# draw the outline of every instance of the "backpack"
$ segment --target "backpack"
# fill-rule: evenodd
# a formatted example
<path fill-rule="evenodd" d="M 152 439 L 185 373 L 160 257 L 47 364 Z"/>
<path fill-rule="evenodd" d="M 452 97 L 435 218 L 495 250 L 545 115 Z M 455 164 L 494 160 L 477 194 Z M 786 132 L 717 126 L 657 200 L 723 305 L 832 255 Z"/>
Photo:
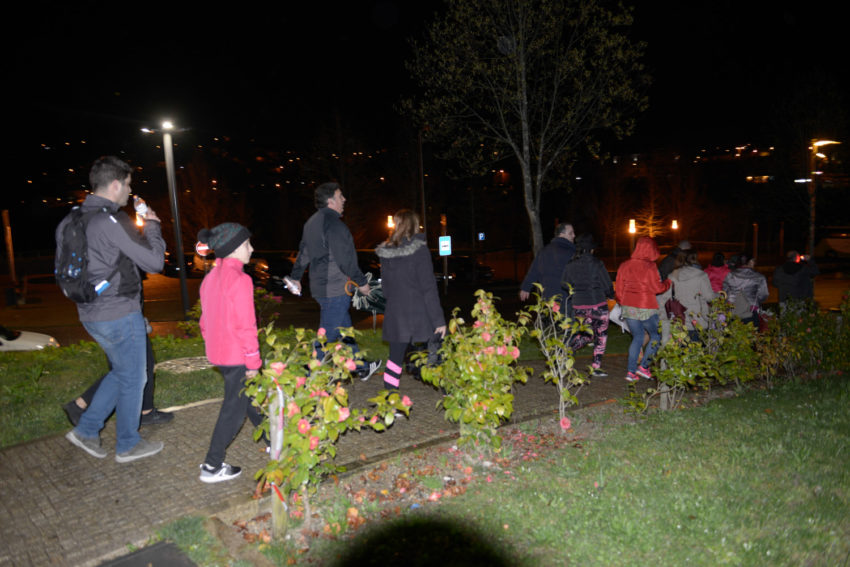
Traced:
<path fill-rule="evenodd" d="M 89 282 L 88 266 L 88 249 L 86 233 L 87 224 L 94 215 L 108 211 L 105 207 L 84 213 L 78 206 L 73 208 L 67 216 L 62 229 L 61 247 L 57 248 L 57 255 L 55 267 L 55 276 L 57 283 L 67 297 L 77 303 L 89 303 L 95 300 L 110 284 L 109 280 L 118 272 L 118 267 L 105 279 L 95 285 Z"/>

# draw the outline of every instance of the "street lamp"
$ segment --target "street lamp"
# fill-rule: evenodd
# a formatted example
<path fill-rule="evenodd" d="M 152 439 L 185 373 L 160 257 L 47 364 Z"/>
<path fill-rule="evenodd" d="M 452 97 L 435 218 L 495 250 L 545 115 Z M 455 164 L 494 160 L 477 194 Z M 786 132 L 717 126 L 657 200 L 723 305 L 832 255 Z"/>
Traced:
<path fill-rule="evenodd" d="M 165 158 L 168 188 L 171 205 L 174 226 L 177 261 L 181 287 L 181 295 L 183 311 L 183 320 L 187 319 L 189 305 L 186 275 L 186 266 L 183 247 L 180 217 L 176 189 L 176 180 L 171 131 L 175 128 L 171 121 L 167 120 L 162 122 L 161 131 L 163 135 L 163 149 Z M 155 131 L 144 127 L 142 131 L 146 133 L 155 133 Z"/>
<path fill-rule="evenodd" d="M 629 224 L 628 231 L 630 235 L 630 252 L 634 250 L 634 245 L 636 230 L 636 223 L 635 219 L 630 219 Z"/>
<path fill-rule="evenodd" d="M 821 172 L 816 171 L 816 158 L 823 159 L 827 157 L 819 151 L 819 148 L 826 145 L 839 144 L 840 142 L 829 140 L 812 139 L 809 151 L 809 189 L 810 208 L 809 225 L 808 252 L 810 257 L 814 257 L 815 237 L 816 205 L 816 178 Z"/>

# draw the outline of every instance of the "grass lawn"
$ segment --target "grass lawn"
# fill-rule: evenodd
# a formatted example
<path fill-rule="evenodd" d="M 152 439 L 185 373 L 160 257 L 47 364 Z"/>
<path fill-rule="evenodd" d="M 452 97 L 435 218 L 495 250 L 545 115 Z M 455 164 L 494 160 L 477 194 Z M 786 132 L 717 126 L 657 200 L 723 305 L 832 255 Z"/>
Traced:
<path fill-rule="evenodd" d="M 754 391 L 735 399 L 716 401 L 702 408 L 655 414 L 638 422 L 614 426 L 600 439 L 555 450 L 485 482 L 473 482 L 465 493 L 390 519 L 372 522 L 348 539 L 329 541 L 320 539 L 300 561 L 325 564 L 330 557 L 340 557 L 345 565 L 385 565 L 389 558 L 415 557 L 414 565 L 443 564 L 450 557 L 464 560 L 452 564 L 497 565 L 847 565 L 850 549 L 850 472 L 847 440 L 850 436 L 850 382 L 843 376 L 809 382 L 785 384 L 771 391 Z M 271 551 L 279 560 L 282 551 Z"/>

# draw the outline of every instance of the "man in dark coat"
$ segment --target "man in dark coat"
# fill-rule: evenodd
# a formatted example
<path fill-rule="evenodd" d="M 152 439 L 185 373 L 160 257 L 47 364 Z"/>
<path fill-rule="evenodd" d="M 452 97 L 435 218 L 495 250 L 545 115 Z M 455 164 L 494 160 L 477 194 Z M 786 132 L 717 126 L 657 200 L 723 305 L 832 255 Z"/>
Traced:
<path fill-rule="evenodd" d="M 310 293 L 320 306 L 320 327 L 325 329 L 328 343 L 338 341 L 341 335 L 339 329 L 353 326 L 350 315 L 351 298 L 346 292 L 345 287 L 348 280 L 353 281 L 362 295 L 369 295 L 371 290 L 367 278 L 359 268 L 353 238 L 349 230 L 341 219 L 346 199 L 339 184 L 328 181 L 315 189 L 315 205 L 318 210 L 305 223 L 297 257 L 289 277 L 299 296 L 301 292 L 301 278 L 309 266 Z M 380 366 L 382 361 L 366 361 L 358 370 L 361 380 L 367 380 Z M 355 342 L 351 341 L 352 348 L 355 352 L 359 350 Z"/>
<path fill-rule="evenodd" d="M 575 232 L 572 223 L 560 223 L 555 230 L 555 236 L 551 242 L 543 248 L 535 258 L 521 285 L 519 296 L 522 301 L 526 301 L 533 289 L 533 283 L 539 283 L 543 288 L 543 297 L 547 300 L 557 295 L 562 300 L 565 295 L 564 291 L 561 287 L 561 279 L 565 266 L 572 258 L 575 253 L 575 247 L 573 243 Z"/>
<path fill-rule="evenodd" d="M 778 288 L 778 298 L 781 303 L 789 299 L 796 300 L 813 299 L 813 278 L 820 273 L 813 259 L 809 259 L 804 256 L 799 255 L 797 251 L 791 250 L 786 254 L 786 262 L 775 269 L 773 280 L 773 285 Z"/>

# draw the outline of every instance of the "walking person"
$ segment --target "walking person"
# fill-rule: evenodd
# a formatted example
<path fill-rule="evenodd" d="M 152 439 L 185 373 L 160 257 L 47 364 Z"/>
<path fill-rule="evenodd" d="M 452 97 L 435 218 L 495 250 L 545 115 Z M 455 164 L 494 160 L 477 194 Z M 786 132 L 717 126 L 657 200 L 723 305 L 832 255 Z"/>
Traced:
<path fill-rule="evenodd" d="M 385 387 L 398 390 L 405 356 L 409 344 L 429 341 L 436 336 L 443 338 L 446 332 L 446 322 L 439 298 L 430 253 L 424 235 L 419 232 L 419 219 L 416 213 L 407 208 L 394 213 L 393 221 L 395 229 L 387 240 L 376 248 L 375 252 L 381 261 L 381 280 L 386 301 L 382 335 L 389 344 L 389 357 L 383 377 Z"/>
<path fill-rule="evenodd" d="M 674 264 L 674 268 L 668 278 L 672 283 L 672 287 L 661 295 L 658 303 L 662 307 L 673 294 L 686 310 L 685 325 L 691 341 L 699 341 L 699 329 L 706 327 L 708 322 L 709 303 L 718 296 L 712 288 L 709 275 L 699 267 L 697 250 L 691 249 L 679 253 Z"/>
<path fill-rule="evenodd" d="M 616 297 L 622 308 L 622 315 L 628 326 L 632 339 L 629 349 L 626 381 L 636 381 L 641 377 L 651 380 L 652 376 L 649 366 L 660 344 L 658 304 L 657 295 L 666 291 L 672 286 L 669 279 L 662 281 L 657 267 L 655 263 L 659 256 L 658 246 L 652 238 L 644 236 L 639 238 L 629 260 L 622 263 L 618 269 L 615 285 Z M 644 349 L 643 357 L 639 360 L 645 334 L 649 335 L 649 341 Z"/>
<path fill-rule="evenodd" d="M 198 235 L 199 241 L 208 245 L 215 253 L 217 259 L 213 268 L 204 278 L 200 288 L 201 314 L 200 327 L 208 360 L 219 369 L 224 378 L 224 397 L 204 462 L 200 466 L 200 481 L 207 483 L 216 483 L 238 477 L 242 469 L 224 462 L 227 448 L 239 432 L 247 415 L 255 427 L 262 423 L 263 418 L 258 409 L 243 391 L 246 379 L 256 376 L 262 365 L 260 356 L 254 302 L 253 282 L 243 268 L 249 262 L 253 250 L 248 229 L 237 223 L 227 222 L 210 229 L 202 229 Z"/>
<path fill-rule="evenodd" d="M 773 279 L 773 284 L 778 290 L 778 299 L 781 304 L 791 300 L 800 300 L 813 299 L 814 295 L 813 283 L 814 277 L 820 273 L 819 269 L 812 258 L 800 255 L 797 251 L 791 250 L 786 255 L 786 262 L 775 269 Z"/>
<path fill-rule="evenodd" d="M 758 328 L 759 324 L 759 310 L 762 302 L 768 298 L 769 294 L 766 277 L 754 270 L 756 260 L 743 252 L 730 259 L 730 272 L 723 281 L 723 290 L 727 295 L 727 299 L 733 306 L 733 313 L 745 323 L 749 323 Z"/>
<path fill-rule="evenodd" d="M 603 262 L 594 255 L 595 243 L 591 234 L 583 234 L 575 239 L 576 255 L 565 267 L 562 276 L 561 287 L 566 290 L 572 289 L 570 300 L 573 307 L 573 318 L 587 320 L 591 328 L 591 333 L 581 333 L 573 336 L 570 345 L 575 352 L 592 342 L 594 346 L 591 367 L 591 375 L 595 377 L 604 377 L 608 375 L 601 367 L 602 358 L 606 350 L 609 319 L 608 299 L 614 299 L 614 288 L 609 274 Z"/>
<path fill-rule="evenodd" d="M 310 293 L 320 306 L 319 327 L 325 329 L 328 342 L 338 341 L 341 335 L 339 329 L 353 326 L 350 315 L 351 298 L 345 291 L 346 283 L 350 280 L 354 282 L 361 294 L 368 296 L 371 290 L 367 279 L 358 266 L 356 251 L 351 233 L 341 219 L 346 199 L 339 184 L 334 182 L 327 182 L 317 187 L 314 194 L 317 211 L 305 223 L 297 257 L 289 277 L 297 292 L 301 293 L 301 278 L 309 266 Z M 364 382 L 380 367 L 382 361 L 362 361 L 356 372 Z M 355 353 L 360 351 L 355 341 L 346 339 Z"/>
<path fill-rule="evenodd" d="M 150 336 L 152 330 L 147 319 L 145 317 L 146 334 L 145 338 L 146 348 L 146 380 L 143 392 L 140 425 L 155 425 L 169 423 L 174 417 L 173 413 L 160 411 L 154 405 L 155 372 L 154 374 L 155 358 Z M 86 391 L 76 398 L 63 405 L 63 409 L 72 425 L 76 426 L 81 415 L 92 401 L 96 392 L 106 375 L 104 375 L 92 384 Z M 142 291 L 140 299 L 143 311 L 144 300 Z M 133 223 L 129 216 L 124 215 L 131 224 Z M 131 225 L 130 230 L 135 231 L 135 227 Z"/>
<path fill-rule="evenodd" d="M 562 223 L 556 226 L 554 238 L 540 252 L 534 259 L 520 287 L 519 297 L 521 301 L 526 301 L 533 289 L 533 284 L 538 283 L 543 287 L 542 296 L 544 300 L 548 300 L 555 296 L 559 296 L 559 302 L 563 303 L 564 292 L 561 286 L 561 278 L 564 268 L 571 259 L 575 253 L 575 247 L 573 243 L 575 236 L 574 226 L 570 223 Z"/>
<path fill-rule="evenodd" d="M 141 281 L 139 269 L 149 272 L 159 272 L 163 269 L 165 244 L 161 234 L 160 220 L 150 207 L 145 214 L 144 237 L 134 230 L 128 231 L 122 207 L 126 206 L 131 190 L 131 166 L 112 155 L 95 160 L 88 175 L 94 192 L 87 196 L 81 207 L 82 213 L 93 212 L 85 230 L 88 251 L 88 276 L 91 284 L 97 284 L 101 291 L 92 302 L 77 304 L 80 320 L 86 330 L 106 353 L 111 369 L 102 381 L 86 411 L 80 416 L 78 425 L 65 436 L 71 443 L 98 458 L 104 458 L 108 452 L 102 447 L 99 433 L 112 411 L 116 413 L 116 462 L 124 463 L 154 455 L 162 450 L 163 442 L 144 440 L 138 433 L 142 403 L 142 393 L 146 379 L 146 326 L 141 310 Z M 56 229 L 57 250 L 63 250 L 64 228 L 70 220 L 69 214 Z M 60 257 L 57 253 L 57 272 Z"/>

